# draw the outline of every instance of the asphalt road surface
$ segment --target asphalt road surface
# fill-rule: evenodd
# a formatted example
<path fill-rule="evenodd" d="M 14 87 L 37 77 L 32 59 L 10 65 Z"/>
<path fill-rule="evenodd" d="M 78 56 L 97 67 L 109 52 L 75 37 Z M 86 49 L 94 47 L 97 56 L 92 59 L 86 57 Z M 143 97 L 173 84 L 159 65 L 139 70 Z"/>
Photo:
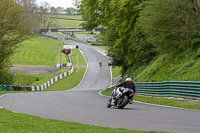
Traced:
<path fill-rule="evenodd" d="M 107 66 L 108 62 L 107 58 L 93 48 L 86 45 L 80 43 L 76 43 L 83 52 L 85 56 L 88 63 L 88 68 L 85 77 L 81 83 L 76 87 L 70 90 L 62 91 L 41 92 L 9 94 L 0 97 L 0 107 L 13 111 L 42 117 L 60 120 L 69 121 L 101 126 L 117 128 L 123 128 L 135 130 L 160 131 L 166 131 L 174 133 L 200 133 L 200 111 L 196 110 L 192 110 L 166 107 L 158 106 L 135 102 L 131 105 L 126 106 L 124 109 L 106 108 L 106 104 L 109 98 L 98 94 L 102 90 L 110 86 L 111 84 L 110 68 Z M 103 61 L 103 66 L 99 67 L 98 61 Z M 72 41 L 66 41 L 69 43 L 75 43 Z"/>

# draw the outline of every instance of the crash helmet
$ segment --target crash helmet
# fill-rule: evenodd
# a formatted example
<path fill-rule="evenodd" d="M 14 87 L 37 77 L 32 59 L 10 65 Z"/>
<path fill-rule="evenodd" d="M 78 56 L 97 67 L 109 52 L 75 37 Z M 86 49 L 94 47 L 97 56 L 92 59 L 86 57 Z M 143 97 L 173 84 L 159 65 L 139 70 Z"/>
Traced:
<path fill-rule="evenodd" d="M 126 78 L 126 81 L 132 81 L 132 79 L 130 78 Z"/>

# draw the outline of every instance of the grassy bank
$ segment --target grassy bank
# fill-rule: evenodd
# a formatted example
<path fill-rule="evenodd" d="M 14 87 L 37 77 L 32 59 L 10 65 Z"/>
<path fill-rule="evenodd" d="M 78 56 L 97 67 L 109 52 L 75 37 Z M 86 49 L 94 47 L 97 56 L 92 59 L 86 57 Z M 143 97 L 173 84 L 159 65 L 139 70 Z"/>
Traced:
<path fill-rule="evenodd" d="M 200 110 L 200 100 L 196 100 L 182 99 L 173 99 L 163 98 L 153 97 L 145 96 L 135 95 L 133 99 L 133 100 L 147 103 L 162 105 L 170 106 L 174 107 L 178 107 L 190 109 L 196 109 Z M 105 90 L 102 93 L 102 94 L 107 96 L 111 96 L 113 89 L 114 88 L 109 88 Z"/>
<path fill-rule="evenodd" d="M 18 48 L 16 53 L 12 56 L 12 63 L 19 64 L 39 65 L 55 65 L 56 63 L 54 62 L 56 57 L 57 50 L 59 45 L 59 41 L 54 39 L 51 39 L 43 38 L 39 36 L 35 36 L 35 37 L 29 39 L 21 43 L 19 48 Z"/>
<path fill-rule="evenodd" d="M 199 49 L 193 50 L 189 49 L 186 51 L 182 53 L 178 53 L 174 54 L 170 53 L 162 55 L 161 55 L 156 58 L 150 63 L 146 65 L 142 66 L 138 68 L 130 68 L 128 72 L 129 76 L 133 78 L 135 82 L 147 82 L 166 81 L 200 81 L 200 47 Z"/>
<path fill-rule="evenodd" d="M 63 44 L 61 42 L 61 46 L 60 48 L 59 45 L 60 42 L 57 40 L 49 38 L 44 38 L 40 36 L 35 36 L 21 43 L 19 48 L 18 48 L 16 53 L 12 56 L 12 63 L 18 64 L 37 65 L 54 65 L 60 62 L 60 52 L 58 52 L 58 57 L 57 55 L 57 51 L 59 51 L 63 48 Z M 69 61 L 67 57 L 64 53 L 61 53 L 61 59 L 62 63 L 68 63 Z M 57 48 L 59 47 L 59 49 Z"/>

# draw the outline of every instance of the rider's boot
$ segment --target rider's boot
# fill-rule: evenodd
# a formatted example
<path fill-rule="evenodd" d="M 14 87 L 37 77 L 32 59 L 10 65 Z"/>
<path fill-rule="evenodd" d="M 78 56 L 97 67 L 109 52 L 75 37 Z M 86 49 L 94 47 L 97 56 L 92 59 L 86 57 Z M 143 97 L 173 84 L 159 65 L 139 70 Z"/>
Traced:
<path fill-rule="evenodd" d="M 130 99 L 129 97 L 129 104 L 132 104 L 133 102 L 133 95 Z"/>
<path fill-rule="evenodd" d="M 131 99 L 129 99 L 129 104 L 132 104 L 133 102 L 133 100 Z"/>
<path fill-rule="evenodd" d="M 115 105 L 115 96 L 114 96 L 111 101 L 111 105 Z"/>

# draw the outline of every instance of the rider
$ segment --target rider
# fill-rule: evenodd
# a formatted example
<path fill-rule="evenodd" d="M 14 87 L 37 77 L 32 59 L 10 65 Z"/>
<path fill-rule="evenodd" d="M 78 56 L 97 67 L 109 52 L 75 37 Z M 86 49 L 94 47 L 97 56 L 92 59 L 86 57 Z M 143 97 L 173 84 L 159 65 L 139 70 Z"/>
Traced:
<path fill-rule="evenodd" d="M 126 81 L 116 86 L 117 89 L 118 87 L 117 91 L 116 89 L 113 94 L 112 103 L 114 103 L 114 101 L 116 98 L 117 97 L 121 95 L 121 91 L 119 89 L 123 89 L 124 88 L 118 88 L 120 87 L 129 88 L 127 89 L 133 90 L 134 95 L 135 93 L 135 85 L 132 81 L 131 78 L 126 78 Z M 132 96 L 129 100 L 129 103 L 132 104 L 133 103 L 132 98 Z"/>

